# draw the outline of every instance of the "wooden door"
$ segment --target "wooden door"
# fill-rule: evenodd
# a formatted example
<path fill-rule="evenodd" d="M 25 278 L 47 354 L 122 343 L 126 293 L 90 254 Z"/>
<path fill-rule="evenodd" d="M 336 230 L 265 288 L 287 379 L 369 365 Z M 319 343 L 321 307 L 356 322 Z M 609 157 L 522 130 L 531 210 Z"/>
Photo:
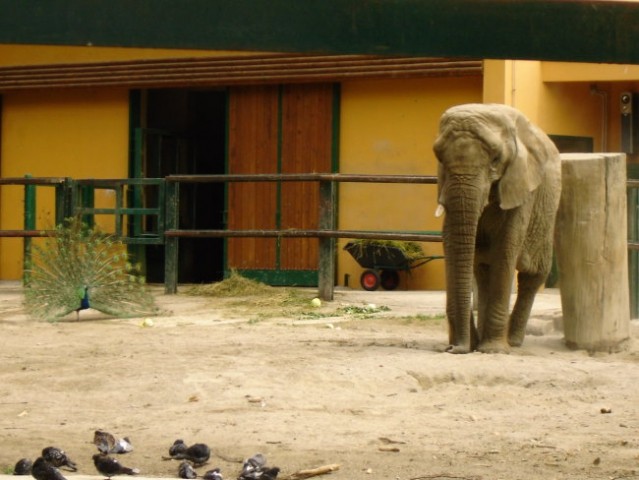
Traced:
<path fill-rule="evenodd" d="M 232 89 L 229 99 L 229 133 L 228 172 L 232 174 L 277 173 L 278 167 L 278 86 L 266 86 L 264 87 L 244 87 Z M 231 183 L 228 187 L 228 229 L 234 230 L 257 229 L 276 229 L 277 193 L 277 185 L 273 183 L 260 183 Z M 246 238 L 232 238 L 227 241 L 227 264 L 229 268 L 240 270 L 269 270 L 276 267 L 276 239 Z"/>
<path fill-rule="evenodd" d="M 301 85 L 240 87 L 231 89 L 229 111 L 229 152 L 228 159 L 229 173 L 294 173 L 331 172 L 333 163 L 333 107 L 334 89 L 332 85 Z M 283 182 L 279 183 L 237 183 L 228 185 L 228 229 L 317 228 L 319 195 L 318 184 L 314 182 Z M 233 238 L 228 240 L 227 261 L 229 267 L 271 284 L 313 285 L 317 284 L 318 240 L 313 238 L 255 239 Z"/>

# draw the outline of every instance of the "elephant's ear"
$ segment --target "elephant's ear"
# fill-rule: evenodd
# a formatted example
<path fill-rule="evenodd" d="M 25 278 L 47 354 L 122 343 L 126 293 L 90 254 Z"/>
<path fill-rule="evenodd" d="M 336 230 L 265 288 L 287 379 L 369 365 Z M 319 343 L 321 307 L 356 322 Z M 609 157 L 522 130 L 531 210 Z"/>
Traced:
<path fill-rule="evenodd" d="M 522 115 L 518 114 L 513 128 L 508 128 L 506 134 L 509 138 L 505 139 L 506 149 L 504 153 L 510 156 L 510 161 L 504 172 L 499 184 L 500 204 L 501 209 L 511 209 L 522 205 L 529 195 L 533 191 L 541 184 L 547 164 L 558 153 L 554 145 L 542 131 L 533 125 Z"/>

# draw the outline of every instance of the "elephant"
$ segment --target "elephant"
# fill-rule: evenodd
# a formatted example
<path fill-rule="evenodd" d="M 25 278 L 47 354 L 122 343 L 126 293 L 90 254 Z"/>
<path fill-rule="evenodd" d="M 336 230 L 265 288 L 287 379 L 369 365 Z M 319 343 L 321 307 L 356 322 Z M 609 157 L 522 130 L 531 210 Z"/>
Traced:
<path fill-rule="evenodd" d="M 487 353 L 509 353 L 511 347 L 521 346 L 536 293 L 545 281 L 551 269 L 555 220 L 561 193 L 561 164 L 559 152 L 548 136 L 515 108 L 499 104 L 464 104 L 449 108 L 442 116 L 433 149 L 438 161 L 438 199 L 437 216 L 445 214 L 442 230 L 446 279 L 446 312 L 449 334 L 448 352 L 461 354 L 476 351 Z M 473 273 L 477 284 L 477 326 L 474 321 L 472 303 Z M 517 271 L 517 297 L 509 316 L 511 288 Z"/>

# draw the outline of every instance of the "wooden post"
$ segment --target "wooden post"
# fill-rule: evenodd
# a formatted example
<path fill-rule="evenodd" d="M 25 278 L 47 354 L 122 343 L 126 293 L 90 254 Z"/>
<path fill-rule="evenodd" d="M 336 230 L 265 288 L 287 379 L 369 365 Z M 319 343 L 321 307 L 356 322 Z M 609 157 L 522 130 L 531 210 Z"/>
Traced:
<path fill-rule="evenodd" d="M 630 338 L 626 198 L 626 159 L 624 154 L 563 154 L 562 159 L 562 195 L 557 217 L 555 240 L 563 314 L 565 341 L 570 348 L 609 352 L 623 349 Z"/>
<path fill-rule="evenodd" d="M 318 295 L 320 299 L 329 301 L 334 299 L 335 265 L 335 239 L 328 237 L 319 237 L 319 244 L 318 288 Z M 335 230 L 335 191 L 334 182 L 330 181 L 319 181 L 319 229 L 331 230 Z"/>
<path fill-rule="evenodd" d="M 165 250 L 165 277 L 164 281 L 166 294 L 176 294 L 178 281 L 178 238 L 164 236 Z M 165 230 L 177 229 L 179 224 L 179 182 L 166 181 L 166 201 Z"/>

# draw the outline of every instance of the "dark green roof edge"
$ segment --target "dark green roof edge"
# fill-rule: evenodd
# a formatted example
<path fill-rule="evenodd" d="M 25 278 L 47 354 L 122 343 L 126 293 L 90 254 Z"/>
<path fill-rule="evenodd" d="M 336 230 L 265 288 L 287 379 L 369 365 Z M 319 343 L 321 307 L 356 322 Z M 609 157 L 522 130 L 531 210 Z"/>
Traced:
<path fill-rule="evenodd" d="M 542 0 L 172 0 L 0 0 L 0 43 L 213 49 L 326 53 L 398 54 L 476 58 L 505 58 L 624 63 L 639 63 L 639 4 L 634 2 Z"/>

